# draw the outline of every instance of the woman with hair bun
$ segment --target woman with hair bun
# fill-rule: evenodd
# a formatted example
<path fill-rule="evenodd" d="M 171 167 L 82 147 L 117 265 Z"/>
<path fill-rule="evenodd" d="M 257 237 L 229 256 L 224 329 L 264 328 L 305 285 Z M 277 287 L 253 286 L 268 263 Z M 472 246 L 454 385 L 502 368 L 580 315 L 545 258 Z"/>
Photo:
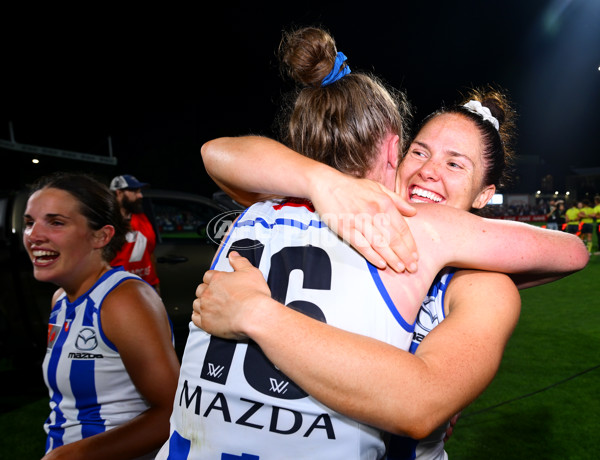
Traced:
<path fill-rule="evenodd" d="M 507 276 L 488 272 L 479 280 L 484 289 L 474 297 L 477 309 L 464 308 L 474 272 L 466 272 L 451 297 L 459 310 L 455 318 L 473 317 L 468 326 L 487 316 L 498 332 L 472 331 L 480 351 L 452 344 L 463 339 L 462 327 L 441 338 L 437 333 L 417 356 L 407 352 L 416 335 L 414 325 L 422 298 L 445 305 L 428 287 L 444 264 L 512 272 L 530 271 L 542 278 L 558 278 L 585 265 L 577 239 L 521 224 L 486 220 L 450 206 L 415 204 L 417 215 L 406 219 L 421 254 L 418 270 L 387 250 L 398 245 L 397 231 L 375 244 L 374 255 L 391 258 L 395 269 L 377 270 L 326 228 L 321 217 L 328 215 L 347 240 L 359 245 L 375 230 L 381 237 L 388 227 L 377 220 L 399 207 L 411 213 L 404 200 L 453 203 L 459 193 L 467 209 L 482 207 L 493 188 L 483 184 L 486 162 L 482 158 L 483 147 L 477 125 L 470 129 L 475 139 L 441 148 L 428 137 L 415 139 L 415 148 L 407 153 L 409 188 L 399 192 L 404 201 L 385 188 L 393 188 L 403 135 L 400 107 L 407 106 L 370 76 L 349 70 L 344 55 L 336 50 L 327 32 L 309 27 L 286 36 L 282 54 L 285 64 L 293 66 L 290 72 L 302 85 L 286 120 L 286 143 L 301 154 L 266 138 L 241 138 L 212 141 L 202 147 L 207 169 L 228 192 L 238 187 L 261 193 L 310 198 L 313 202 L 293 198 L 256 203 L 237 220 L 199 288 L 171 420 L 171 437 L 157 458 L 238 458 L 384 458 L 389 445 L 386 431 L 423 437 L 470 402 L 489 381 L 518 316 L 520 306 L 517 289 Z M 547 250 L 556 243 L 570 247 L 580 257 L 548 260 Z M 366 212 L 379 214 L 352 227 L 340 219 Z M 455 348 L 465 351 L 465 360 L 445 361 Z M 440 273 L 434 288 L 449 282 L 454 271 Z M 257 195 L 241 193 L 234 195 L 246 202 Z M 399 245 L 410 254 L 410 242 Z M 413 273 L 401 273 L 406 264 Z"/>

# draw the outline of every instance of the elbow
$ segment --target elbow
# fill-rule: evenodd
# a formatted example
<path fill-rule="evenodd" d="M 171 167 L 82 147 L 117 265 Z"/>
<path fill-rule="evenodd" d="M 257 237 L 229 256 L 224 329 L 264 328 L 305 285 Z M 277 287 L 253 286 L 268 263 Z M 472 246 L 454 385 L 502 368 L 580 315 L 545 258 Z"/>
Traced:
<path fill-rule="evenodd" d="M 409 426 L 406 427 L 404 423 L 402 427 L 395 427 L 397 428 L 390 432 L 397 435 L 406 436 L 416 440 L 422 439 L 428 436 L 441 424 L 437 425 L 430 423 L 424 420 L 420 420 Z"/>
<path fill-rule="evenodd" d="M 201 154 L 205 167 L 208 172 L 211 161 L 215 156 L 218 149 L 219 139 L 215 139 L 205 142 L 201 147 Z"/>
<path fill-rule="evenodd" d="M 573 261 L 573 272 L 581 270 L 586 267 L 589 261 L 590 257 L 590 253 L 585 245 L 583 241 L 577 238 L 577 249 L 574 253 L 572 263 Z"/>
<path fill-rule="evenodd" d="M 585 244 L 578 236 L 564 232 L 561 232 L 563 240 L 562 247 L 558 248 L 562 255 L 563 262 L 557 272 L 565 276 L 581 270 L 587 266 L 590 258 L 590 254 Z"/>
<path fill-rule="evenodd" d="M 441 425 L 446 422 L 446 420 L 438 418 L 425 412 L 421 412 L 412 416 L 407 416 L 399 417 L 389 426 L 384 428 L 393 434 L 404 436 L 407 436 L 413 439 L 422 439 L 428 436 Z"/>

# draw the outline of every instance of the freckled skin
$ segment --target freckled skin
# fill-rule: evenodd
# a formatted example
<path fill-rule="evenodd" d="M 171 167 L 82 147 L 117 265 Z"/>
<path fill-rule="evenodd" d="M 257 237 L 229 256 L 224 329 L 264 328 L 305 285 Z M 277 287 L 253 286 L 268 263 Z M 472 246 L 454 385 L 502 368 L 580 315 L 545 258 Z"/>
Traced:
<path fill-rule="evenodd" d="M 473 122 L 458 114 L 443 114 L 432 119 L 419 131 L 398 169 L 397 180 L 397 191 L 405 200 L 414 201 L 435 202 L 461 209 L 482 208 L 495 191 L 495 186 L 483 187 L 484 167 L 482 156 L 483 147 L 478 129 Z M 437 197 L 436 201 L 413 194 L 414 187 L 431 192 Z"/>

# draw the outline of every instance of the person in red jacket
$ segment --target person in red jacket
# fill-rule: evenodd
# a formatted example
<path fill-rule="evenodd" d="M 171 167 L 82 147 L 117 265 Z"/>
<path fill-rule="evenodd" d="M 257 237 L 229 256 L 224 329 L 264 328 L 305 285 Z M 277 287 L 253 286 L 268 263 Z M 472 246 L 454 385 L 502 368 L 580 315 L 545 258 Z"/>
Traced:
<path fill-rule="evenodd" d="M 160 295 L 159 279 L 157 273 L 154 252 L 156 244 L 156 236 L 153 226 L 143 211 L 143 198 L 142 189 L 150 184 L 138 181 L 136 177 L 129 175 L 121 175 L 113 178 L 110 184 L 110 188 L 115 194 L 123 216 L 130 222 L 130 230 L 127 234 L 125 243 L 116 256 L 111 262 L 111 266 L 123 266 L 125 270 L 137 275 L 154 287 Z"/>

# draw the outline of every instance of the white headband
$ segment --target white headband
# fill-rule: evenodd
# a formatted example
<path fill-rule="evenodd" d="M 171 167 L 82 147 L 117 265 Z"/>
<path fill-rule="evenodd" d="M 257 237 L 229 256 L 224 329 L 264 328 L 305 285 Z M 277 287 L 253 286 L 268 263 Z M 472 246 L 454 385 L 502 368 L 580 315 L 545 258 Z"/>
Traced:
<path fill-rule="evenodd" d="M 477 114 L 485 120 L 490 122 L 494 126 L 497 131 L 499 131 L 499 123 L 497 119 L 492 115 L 490 110 L 486 107 L 482 106 L 480 102 L 475 100 L 471 100 L 463 106 L 473 113 Z"/>

